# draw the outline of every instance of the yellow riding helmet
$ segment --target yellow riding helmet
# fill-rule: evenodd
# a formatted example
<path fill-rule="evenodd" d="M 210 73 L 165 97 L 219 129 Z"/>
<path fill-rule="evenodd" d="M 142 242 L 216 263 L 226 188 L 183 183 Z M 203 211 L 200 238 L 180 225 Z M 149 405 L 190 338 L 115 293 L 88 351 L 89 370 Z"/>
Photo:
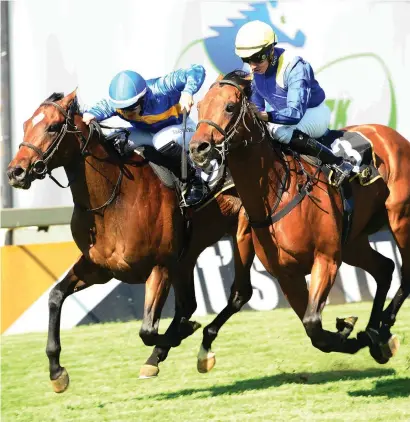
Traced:
<path fill-rule="evenodd" d="M 277 37 L 271 26 L 259 20 L 255 20 L 244 24 L 238 31 L 235 42 L 235 53 L 242 58 L 247 58 L 259 52 L 269 45 L 277 43 Z"/>

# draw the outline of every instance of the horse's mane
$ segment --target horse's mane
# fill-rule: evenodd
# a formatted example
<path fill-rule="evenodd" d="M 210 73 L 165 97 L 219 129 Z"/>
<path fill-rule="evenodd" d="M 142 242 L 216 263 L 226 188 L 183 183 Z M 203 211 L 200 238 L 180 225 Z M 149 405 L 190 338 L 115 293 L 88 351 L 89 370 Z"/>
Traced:
<path fill-rule="evenodd" d="M 225 80 L 233 81 L 242 87 L 247 98 L 249 98 L 252 92 L 252 78 L 251 74 L 242 70 L 237 69 L 225 75 L 222 79 L 222 81 Z M 248 102 L 248 106 L 251 110 L 254 116 L 254 118 L 258 120 L 261 124 L 266 125 L 266 122 L 259 118 L 258 109 L 254 103 Z"/>
<path fill-rule="evenodd" d="M 74 99 L 74 100 L 71 104 L 68 110 L 68 111 L 71 115 L 76 114 L 82 115 L 83 113 L 81 109 L 76 95 Z M 64 93 L 60 92 L 60 93 L 55 92 L 49 96 L 45 101 L 55 102 L 61 100 L 65 97 Z"/>
<path fill-rule="evenodd" d="M 242 70 L 237 69 L 225 75 L 222 80 L 227 80 L 232 81 L 243 87 L 245 94 L 248 98 L 251 94 L 251 88 L 252 78 L 250 74 L 249 73 Z"/>

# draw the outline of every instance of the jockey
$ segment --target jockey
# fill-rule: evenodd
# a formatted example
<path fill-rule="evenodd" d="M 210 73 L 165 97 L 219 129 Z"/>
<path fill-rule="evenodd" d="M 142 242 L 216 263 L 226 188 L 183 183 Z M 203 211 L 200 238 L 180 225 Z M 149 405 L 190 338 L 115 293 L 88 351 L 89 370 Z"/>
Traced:
<path fill-rule="evenodd" d="M 110 82 L 108 99 L 103 99 L 84 112 L 83 121 L 88 125 L 92 120 L 101 121 L 114 116 L 118 116 L 131 124 L 130 135 L 126 147 L 129 151 L 139 145 L 153 145 L 156 149 L 164 154 L 180 168 L 181 162 L 183 134 L 182 119 L 182 110 L 185 109 L 189 113 L 194 102 L 192 97 L 201 87 L 205 78 L 205 69 L 199 65 L 193 65 L 186 69 L 180 69 L 162 77 L 146 80 L 137 72 L 126 70 L 118 73 Z M 195 176 L 195 171 L 189 163 L 190 167 L 188 174 L 192 175 L 190 189 L 185 195 L 185 201 L 187 205 L 193 205 L 200 202 L 204 194 L 201 181 Z M 186 143 L 187 144 L 195 131 L 196 126 L 192 119 L 187 117 Z"/>
<path fill-rule="evenodd" d="M 344 178 L 349 176 L 354 166 L 340 157 L 335 156 L 331 150 L 316 139 L 321 137 L 327 132 L 330 121 L 330 111 L 325 102 L 325 93 L 315 78 L 312 67 L 300 57 L 292 54 L 281 48 L 274 47 L 277 43 L 277 36 L 269 24 L 256 20 L 244 24 L 237 33 L 235 44 L 235 51 L 244 63 L 249 63 L 253 76 L 251 101 L 258 107 L 260 119 L 267 121 L 272 137 L 282 143 L 288 144 L 290 148 L 297 152 L 317 157 L 325 164 L 334 165 L 339 175 L 337 182 L 339 186 Z M 272 111 L 265 112 L 265 101 L 272 107 Z"/>

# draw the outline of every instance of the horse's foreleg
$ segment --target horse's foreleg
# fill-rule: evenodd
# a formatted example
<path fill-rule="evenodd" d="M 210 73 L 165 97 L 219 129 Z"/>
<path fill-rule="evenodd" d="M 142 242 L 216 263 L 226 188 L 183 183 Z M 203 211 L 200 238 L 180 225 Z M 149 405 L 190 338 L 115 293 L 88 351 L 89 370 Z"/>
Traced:
<path fill-rule="evenodd" d="M 159 363 L 166 359 L 171 348 L 171 346 L 162 346 L 156 345 L 153 350 L 151 354 L 145 363 L 140 370 L 140 379 L 152 378 L 157 376 L 159 372 Z M 163 336 L 168 337 L 175 335 L 173 333 L 177 331 L 181 320 L 181 315 L 176 312 L 173 319 L 171 323 Z"/>
<path fill-rule="evenodd" d="M 192 270 L 188 275 L 185 271 L 181 271 L 178 278 L 174 284 L 175 302 L 175 315 L 164 335 L 158 335 L 158 324 L 155 332 L 155 320 L 152 320 L 149 313 L 146 313 L 143 326 L 145 329 L 153 327 L 154 329 L 150 331 L 150 337 L 143 339 L 144 343 L 152 342 L 156 345 L 152 353 L 140 371 L 140 378 L 150 378 L 158 375 L 159 371 L 158 365 L 161 361 L 165 360 L 171 347 L 175 347 L 179 345 L 183 339 L 194 333 L 201 325 L 189 320 L 196 308 L 196 303 Z M 161 293 L 159 288 L 157 294 Z"/>
<path fill-rule="evenodd" d="M 337 261 L 323 254 L 317 254 L 315 258 L 311 274 L 311 279 L 309 287 L 309 294 L 307 308 L 302 320 L 307 334 L 310 338 L 313 346 L 324 352 L 330 352 L 355 353 L 364 346 L 356 339 L 346 339 L 340 332 L 334 333 L 330 332 L 323 329 L 321 314 L 325 305 L 330 290 L 334 283 L 339 265 Z"/>
<path fill-rule="evenodd" d="M 205 373 L 210 371 L 215 365 L 215 355 L 211 349 L 212 342 L 215 340 L 221 327 L 226 323 L 229 318 L 240 310 L 251 298 L 253 291 L 250 278 L 250 270 L 255 254 L 252 239 L 252 235 L 246 219 L 239 223 L 236 238 L 233 239 L 233 247 L 234 259 L 235 277 L 231 289 L 231 293 L 227 305 L 216 317 L 211 323 L 204 328 L 203 333 L 203 340 L 198 355 L 197 368 L 200 373 Z"/>
<path fill-rule="evenodd" d="M 155 266 L 152 270 L 150 276 L 146 282 L 145 293 L 144 314 L 141 328 L 139 334 L 145 345 L 150 346 L 157 344 L 158 341 L 165 336 L 158 336 L 158 331 L 161 313 L 169 292 L 170 286 L 168 268 L 160 266 Z"/>
<path fill-rule="evenodd" d="M 367 342 L 361 333 L 358 337 L 364 345 L 368 344 L 370 348 L 370 352 L 374 359 L 379 363 L 386 363 L 391 355 L 385 355 L 385 349 L 391 335 L 384 339 L 381 333 L 380 327 L 384 305 L 388 291 L 390 287 L 394 268 L 394 262 L 373 249 L 370 245 L 367 236 L 362 237 L 354 240 L 351 244 L 347 244 L 343 252 L 343 261 L 350 265 L 361 268 L 373 276 L 376 282 L 377 286 L 370 317 L 366 330 L 367 338 Z"/>
<path fill-rule="evenodd" d="M 69 384 L 69 378 L 66 369 L 60 366 L 61 341 L 60 340 L 60 329 L 61 311 L 64 300 L 73 293 L 84 289 L 96 283 L 101 284 L 110 280 L 111 276 L 106 272 L 90 262 L 82 255 L 59 284 L 54 286 L 49 295 L 49 323 L 47 344 L 46 351 L 49 361 L 50 378 L 55 392 L 60 393 L 65 391 Z"/>

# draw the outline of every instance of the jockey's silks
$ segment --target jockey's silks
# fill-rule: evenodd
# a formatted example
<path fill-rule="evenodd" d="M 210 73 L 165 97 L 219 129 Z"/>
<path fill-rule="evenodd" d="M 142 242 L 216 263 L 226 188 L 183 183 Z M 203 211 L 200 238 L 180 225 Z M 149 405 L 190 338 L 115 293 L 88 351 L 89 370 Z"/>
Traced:
<path fill-rule="evenodd" d="M 315 108 L 325 100 L 325 93 L 315 78 L 313 70 L 309 63 L 305 62 L 301 57 L 293 55 L 281 48 L 275 48 L 274 59 L 272 63 L 264 74 L 253 73 L 251 101 L 256 104 L 260 111 L 265 111 L 265 101 L 271 106 L 272 110 L 268 112 L 270 122 L 287 125 L 296 125 L 302 118 L 307 108 Z"/>
<path fill-rule="evenodd" d="M 144 97 L 144 102 L 143 109 L 141 114 L 131 111 L 126 111 L 112 108 L 106 99 L 99 101 L 92 108 L 85 110 L 97 117 L 97 121 L 101 121 L 113 116 L 118 116 L 131 123 L 133 127 L 155 133 L 168 126 L 182 123 L 182 112 L 179 102 L 181 96 L 181 92 L 186 92 L 193 95 L 199 90 L 205 78 L 205 71 L 203 67 L 199 65 L 192 65 L 190 68 L 178 70 L 162 77 L 147 80 L 147 91 Z"/>

